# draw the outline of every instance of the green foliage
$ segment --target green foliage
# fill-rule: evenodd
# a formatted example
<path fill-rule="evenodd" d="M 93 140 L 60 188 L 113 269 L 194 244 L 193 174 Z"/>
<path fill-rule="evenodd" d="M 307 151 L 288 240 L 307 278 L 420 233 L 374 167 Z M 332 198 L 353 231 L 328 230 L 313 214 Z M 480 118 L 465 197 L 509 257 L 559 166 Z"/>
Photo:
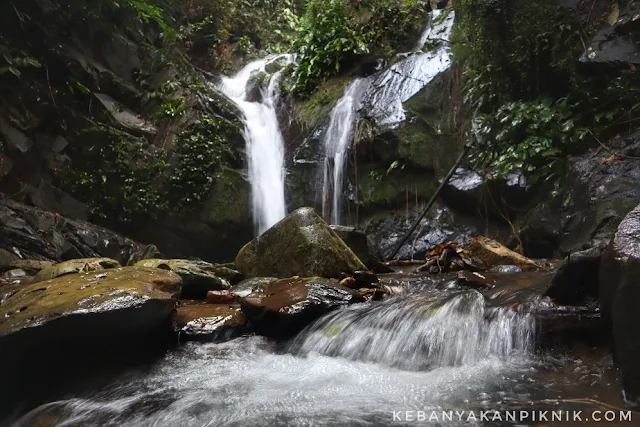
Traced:
<path fill-rule="evenodd" d="M 497 174 L 505 174 L 512 168 L 521 168 L 534 182 L 544 179 L 554 180 L 563 176 L 564 161 L 570 152 L 576 151 L 576 143 L 584 140 L 587 133 L 606 139 L 625 129 L 622 125 L 638 120 L 640 79 L 632 66 L 627 67 L 614 64 L 604 64 L 579 67 L 577 59 L 583 52 L 585 43 L 602 25 L 593 14 L 593 2 L 580 2 L 577 10 L 562 7 L 554 0 L 462 0 L 454 4 L 458 18 L 452 37 L 455 60 L 467 64 L 464 93 L 467 102 L 480 118 L 482 132 L 488 139 L 487 145 L 477 148 L 475 166 L 494 168 Z"/>
<path fill-rule="evenodd" d="M 304 16 L 298 22 L 292 21 L 296 28 L 297 38 L 293 45 L 293 50 L 298 53 L 296 69 L 294 75 L 296 93 L 305 95 L 313 92 L 322 79 L 335 75 L 356 62 L 361 56 L 371 53 L 377 56 L 389 56 L 397 47 L 404 47 L 418 29 L 420 22 L 416 17 L 424 14 L 423 5 L 416 0 L 367 0 L 356 3 L 339 0 L 308 0 Z"/>
<path fill-rule="evenodd" d="M 155 212 L 163 205 L 162 196 L 155 186 L 157 177 L 166 167 L 163 156 L 153 157 L 144 148 L 143 143 L 117 131 L 101 126 L 96 126 L 80 132 L 71 142 L 69 149 L 69 157 L 78 159 L 71 167 L 67 167 L 60 172 L 62 186 L 89 206 L 92 212 L 105 220 L 113 222 L 130 222 L 137 216 Z"/>
<path fill-rule="evenodd" d="M 540 181 L 558 178 L 562 175 L 565 160 L 568 154 L 586 135 L 586 129 L 576 124 L 573 114 L 565 100 L 555 103 L 547 99 L 528 102 L 523 101 L 508 103 L 500 107 L 494 115 L 485 115 L 477 118 L 478 131 L 490 139 L 486 145 L 478 145 L 472 157 L 474 165 L 478 169 L 489 168 L 493 176 L 503 176 L 516 169 L 522 170 L 534 184 Z"/>
<path fill-rule="evenodd" d="M 148 151 L 142 142 L 118 131 L 102 126 L 93 127 L 82 131 L 70 142 L 69 155 L 73 160 L 71 165 L 60 171 L 60 179 L 62 187 L 87 204 L 93 214 L 111 223 L 127 223 L 169 211 L 180 211 L 202 201 L 209 194 L 217 169 L 236 160 L 237 153 L 229 146 L 228 139 L 239 130 L 239 124 L 218 117 L 204 116 L 195 122 L 175 139 L 172 152 Z"/>
<path fill-rule="evenodd" d="M 297 60 L 298 64 L 294 74 L 296 90 L 300 93 L 311 92 L 322 78 L 338 73 L 345 60 L 368 52 L 366 36 L 359 32 L 355 21 L 351 15 L 349 4 L 342 0 L 312 0 L 308 2 L 306 12 L 298 30 L 300 36 L 294 47 L 298 55 Z"/>
<path fill-rule="evenodd" d="M 176 138 L 174 145 L 174 152 L 175 160 L 169 180 L 171 200 L 178 208 L 188 207 L 203 201 L 208 194 L 212 186 L 215 174 L 222 166 L 237 160 L 237 154 L 227 142 L 240 130 L 239 124 L 220 118 L 205 116 L 198 120 Z"/>

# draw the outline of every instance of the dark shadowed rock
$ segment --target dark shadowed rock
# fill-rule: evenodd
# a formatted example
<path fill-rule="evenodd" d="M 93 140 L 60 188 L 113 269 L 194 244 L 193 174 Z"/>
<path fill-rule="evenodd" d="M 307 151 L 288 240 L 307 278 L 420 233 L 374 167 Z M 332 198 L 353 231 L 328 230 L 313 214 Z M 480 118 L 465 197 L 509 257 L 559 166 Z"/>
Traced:
<path fill-rule="evenodd" d="M 339 236 L 356 255 L 367 267 L 369 269 L 374 271 L 379 274 L 390 273 L 394 270 L 385 265 L 376 257 L 370 251 L 366 234 L 364 232 L 357 230 L 353 227 L 349 227 L 336 225 L 331 225 L 332 230 Z"/>
<path fill-rule="evenodd" d="M 599 291 L 600 303 L 603 319 L 610 325 L 613 302 L 619 286 L 625 278 L 628 263 L 630 258 L 640 258 L 640 204 L 635 209 L 628 214 L 619 225 L 612 241 L 603 254 L 599 274 Z"/>
<path fill-rule="evenodd" d="M 131 258 L 143 256 L 146 247 L 110 230 L 83 221 L 70 219 L 36 208 L 26 206 L 9 199 L 0 196 L 0 247 L 19 259 L 63 261 L 76 258 L 103 257 L 113 258 L 122 264 L 127 264 Z"/>
<path fill-rule="evenodd" d="M 360 270 L 366 270 L 366 267 L 350 249 L 312 208 L 300 208 L 292 213 L 261 235 L 242 248 L 236 258 L 235 267 L 248 278 L 257 277 L 291 277 L 295 276 L 308 277 L 316 276 L 337 278 L 343 273 L 350 273 Z"/>
<path fill-rule="evenodd" d="M 598 297 L 598 281 L 601 258 L 604 248 L 595 247 L 584 251 L 573 253 L 566 257 L 563 263 L 554 276 L 550 287 L 546 294 L 557 302 L 563 304 L 574 304 L 583 302 L 588 298 Z"/>
<path fill-rule="evenodd" d="M 203 261 L 191 260 L 181 260 L 147 259 L 134 264 L 139 267 L 157 268 L 167 270 L 177 274 L 183 279 L 182 294 L 182 298 L 187 299 L 205 299 L 208 291 L 229 289 L 230 285 L 228 281 L 217 276 L 215 265 Z"/>
<path fill-rule="evenodd" d="M 196 303 L 181 304 L 177 309 L 173 317 L 174 323 L 174 327 L 178 333 L 181 341 L 197 341 L 216 342 L 225 341 L 241 334 L 246 330 L 246 321 L 239 305 Z"/>
<path fill-rule="evenodd" d="M 171 331 L 163 328 L 172 313 L 181 290 L 181 280 L 179 276 L 163 270 L 132 267 L 125 267 L 97 272 L 67 275 L 51 280 L 32 284 L 17 291 L 0 305 L 0 366 L 12 368 L 3 370 L 3 385 L 12 390 L 12 397 L 18 401 L 34 394 L 33 385 L 37 380 L 43 384 L 54 383 L 64 380 L 77 379 L 79 366 L 89 362 L 95 367 L 100 361 L 125 363 L 128 358 L 169 342 Z"/>
<path fill-rule="evenodd" d="M 565 254 L 575 252 L 609 243 L 623 218 L 640 203 L 640 170 L 637 160 L 625 157 L 616 158 L 613 162 L 606 161 L 613 154 L 606 150 L 593 150 L 581 156 L 570 159 L 567 172 L 565 207 L 561 221 L 563 225 L 563 232 L 560 239 L 560 251 Z M 626 138 L 619 138 L 613 141 L 611 149 L 622 156 L 640 157 L 640 131 Z"/>
<path fill-rule="evenodd" d="M 356 291 L 337 285 L 332 280 L 317 278 L 297 278 L 285 279 L 270 283 L 260 292 L 254 293 L 242 300 L 242 310 L 258 333 L 269 336 L 282 337 L 288 337 L 298 332 L 315 319 L 335 309 L 351 304 L 364 301 L 363 297 Z"/>
<path fill-rule="evenodd" d="M 614 353 L 615 359 L 622 372 L 623 385 L 626 399 L 635 404 L 640 404 L 640 311 L 638 305 L 640 301 L 640 258 L 630 257 L 626 262 L 624 274 L 613 300 L 612 317 L 614 344 Z"/>

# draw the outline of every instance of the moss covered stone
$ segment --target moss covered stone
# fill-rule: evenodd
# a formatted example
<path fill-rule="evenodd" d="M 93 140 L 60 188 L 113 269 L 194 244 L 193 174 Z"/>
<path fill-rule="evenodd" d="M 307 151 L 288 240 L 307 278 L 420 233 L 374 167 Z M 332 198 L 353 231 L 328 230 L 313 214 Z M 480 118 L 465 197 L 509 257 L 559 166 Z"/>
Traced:
<path fill-rule="evenodd" d="M 156 268 L 168 270 L 179 275 L 183 280 L 182 297 L 189 299 L 202 299 L 206 298 L 207 292 L 211 290 L 224 290 L 229 289 L 230 283 L 217 275 L 217 271 L 221 269 L 224 274 L 228 269 L 222 269 L 218 268 L 213 264 L 202 261 L 178 259 L 171 260 L 157 259 L 148 259 L 137 262 L 135 266 L 139 267 Z"/>
<path fill-rule="evenodd" d="M 310 277 L 314 276 L 327 277 L 338 277 L 342 274 L 367 269 L 362 262 L 312 208 L 300 208 L 292 213 L 263 234 L 244 246 L 236 257 L 235 265 L 247 278 L 258 277 L 290 277 L 295 276 Z"/>
<path fill-rule="evenodd" d="M 83 259 L 75 259 L 63 262 L 41 270 L 34 278 L 33 283 L 56 278 L 62 276 L 75 273 L 97 271 L 119 267 L 120 267 L 120 263 L 114 259 L 106 258 L 85 258 Z"/>
<path fill-rule="evenodd" d="M 156 314 L 160 314 L 166 318 L 172 311 L 176 299 L 180 293 L 182 281 L 178 275 L 155 268 L 123 267 L 104 271 L 67 275 L 50 280 L 32 284 L 20 290 L 10 297 L 0 308 L 0 337 L 24 329 L 41 327 L 47 323 L 72 317 L 77 318 L 77 322 L 82 322 L 81 318 L 94 319 L 93 315 L 139 308 L 148 304 L 155 306 Z"/>

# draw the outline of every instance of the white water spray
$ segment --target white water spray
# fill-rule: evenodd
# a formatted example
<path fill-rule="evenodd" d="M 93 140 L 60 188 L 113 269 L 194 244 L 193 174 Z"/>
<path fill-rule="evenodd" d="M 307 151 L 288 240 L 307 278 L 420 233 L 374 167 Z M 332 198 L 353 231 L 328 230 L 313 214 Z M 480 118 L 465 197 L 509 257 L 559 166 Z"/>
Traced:
<path fill-rule="evenodd" d="M 271 76 L 267 87 L 260 89 L 261 101 L 248 100 L 248 85 L 253 74 L 264 71 L 267 65 L 277 61 L 291 63 L 294 59 L 294 55 L 271 55 L 265 58 L 250 63 L 233 77 L 222 77 L 218 89 L 237 105 L 244 115 L 244 134 L 248 163 L 248 174 L 252 192 L 252 202 L 254 223 L 259 235 L 286 216 L 284 188 L 285 175 L 284 160 L 284 145 L 276 111 L 279 95 L 279 82 L 282 72 L 277 72 Z"/>

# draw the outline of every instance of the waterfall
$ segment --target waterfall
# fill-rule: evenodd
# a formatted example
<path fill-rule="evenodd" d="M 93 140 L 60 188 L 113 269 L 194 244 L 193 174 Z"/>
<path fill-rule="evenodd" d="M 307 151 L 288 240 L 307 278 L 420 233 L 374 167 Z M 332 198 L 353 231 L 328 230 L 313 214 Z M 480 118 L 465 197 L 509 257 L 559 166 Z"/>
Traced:
<path fill-rule="evenodd" d="M 331 112 L 329 126 L 324 137 L 323 143 L 325 150 L 323 174 L 322 209 L 324 218 L 339 226 L 341 219 L 341 209 L 343 194 L 343 181 L 347 158 L 353 135 L 354 118 L 360 95 L 359 91 L 364 85 L 365 80 L 356 78 L 345 90 L 344 95 L 340 98 Z"/>
<path fill-rule="evenodd" d="M 431 295 L 413 295 L 392 298 L 384 302 L 373 305 L 358 305 L 332 313 L 311 325 L 290 344 L 292 353 L 304 355 L 314 353 L 360 361 L 380 363 L 409 370 L 435 369 L 439 367 L 473 365 L 487 359 L 508 360 L 516 355 L 525 355 L 532 349 L 535 327 L 534 319 L 531 315 L 502 308 L 487 307 L 484 297 L 478 291 L 432 291 Z"/>
<path fill-rule="evenodd" d="M 283 71 L 277 72 L 270 76 L 267 87 L 260 87 L 261 100 L 257 101 L 249 99 L 248 86 L 254 73 L 265 72 L 266 66 L 277 61 L 291 63 L 294 59 L 294 55 L 272 55 L 252 62 L 232 77 L 222 77 L 218 89 L 237 105 L 244 116 L 244 134 L 248 164 L 248 175 L 252 192 L 253 220 L 259 235 L 286 216 L 284 188 L 285 175 L 284 160 L 284 145 L 276 110 L 280 92 L 278 83 Z"/>

